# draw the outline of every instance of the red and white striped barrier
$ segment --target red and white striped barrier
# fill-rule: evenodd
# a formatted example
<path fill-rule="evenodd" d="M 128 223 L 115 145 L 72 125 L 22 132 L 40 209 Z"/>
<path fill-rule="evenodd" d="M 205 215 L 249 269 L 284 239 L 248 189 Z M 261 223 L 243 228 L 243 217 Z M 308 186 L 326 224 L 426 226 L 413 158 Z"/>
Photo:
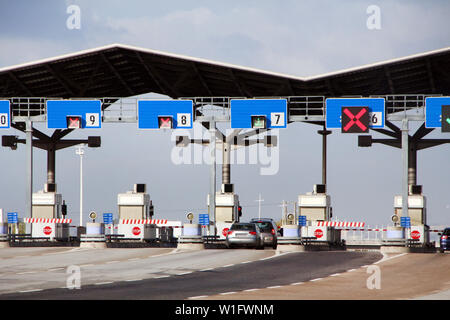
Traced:
<path fill-rule="evenodd" d="M 178 228 L 182 228 L 182 226 L 181 221 L 172 221 L 165 219 L 120 219 L 118 224 L 154 224 L 159 227 L 167 227 Z"/>
<path fill-rule="evenodd" d="M 24 222 L 27 223 L 72 223 L 72 219 L 67 219 L 49 218 L 24 218 Z"/>
<path fill-rule="evenodd" d="M 358 228 L 362 228 L 366 225 L 365 224 L 364 222 L 351 222 L 331 221 L 318 221 L 317 224 L 317 226 L 336 227 L 343 227 Z"/>
<path fill-rule="evenodd" d="M 370 228 L 366 229 L 360 229 L 356 231 L 376 231 L 380 232 L 383 231 L 387 231 L 387 229 L 373 228 Z M 343 231 L 355 231 L 357 230 L 351 229 L 340 229 Z"/>

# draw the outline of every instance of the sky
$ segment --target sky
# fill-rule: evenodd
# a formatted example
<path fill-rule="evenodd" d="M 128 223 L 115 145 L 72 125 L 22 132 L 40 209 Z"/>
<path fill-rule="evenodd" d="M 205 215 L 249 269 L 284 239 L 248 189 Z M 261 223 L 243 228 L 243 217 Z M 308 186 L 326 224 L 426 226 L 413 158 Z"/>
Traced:
<path fill-rule="evenodd" d="M 119 43 L 299 76 L 311 76 L 442 48 L 450 46 L 450 29 L 448 25 L 449 1 L 326 1 L 270 0 L 246 1 L 165 1 L 71 0 L 12 1 L 0 0 L 0 68 L 115 43 Z M 136 124 L 103 124 L 101 130 L 87 130 L 70 134 L 68 139 L 84 138 L 90 135 L 102 135 L 102 147 L 97 149 L 86 148 L 83 163 L 84 191 L 84 222 L 90 211 L 117 213 L 117 194 L 132 190 L 134 183 L 145 183 L 155 207 L 155 217 L 183 221 L 187 212 L 206 213 L 206 196 L 209 191 L 209 167 L 208 163 L 194 164 L 178 164 L 173 162 L 174 136 L 172 132 L 138 130 Z M 401 150 L 377 144 L 370 148 L 357 148 L 357 135 L 344 135 L 335 129 L 328 139 L 328 188 L 335 217 L 342 221 L 362 221 L 372 226 L 388 225 L 393 211 L 394 195 L 401 194 Z M 289 201 L 289 212 L 300 194 L 312 191 L 313 185 L 321 182 L 321 136 L 317 135 L 318 126 L 305 123 L 294 123 L 279 131 L 279 147 L 272 157 L 280 160 L 276 175 L 261 175 L 262 163 L 232 165 L 231 179 L 243 207 L 243 220 L 258 216 L 258 194 L 262 195 L 262 216 L 280 219 L 282 200 Z M 418 152 L 418 182 L 427 198 L 428 225 L 450 225 L 450 172 L 445 170 L 449 163 L 450 148 L 449 144 Z M 25 218 L 25 146 L 20 144 L 17 150 L 0 148 L 0 206 L 5 212 L 16 211 Z M 77 224 L 79 213 L 79 158 L 74 147 L 56 152 L 56 183 L 68 206 L 69 217 Z M 34 149 L 34 191 L 42 190 L 46 181 L 46 152 Z M 80 10 L 80 28 L 68 28 L 67 21 L 72 16 L 66 9 L 75 4 Z M 368 28 L 373 15 L 372 6 L 379 9 L 379 28 Z M 1 131 L 5 135 L 15 134 L 24 139 L 24 134 L 12 129 Z M 429 138 L 450 138 L 436 129 Z M 36 123 L 36 128 L 50 134 L 43 123 Z M 221 174 L 218 166 L 216 183 L 219 189 Z M 411 130 L 419 127 L 421 123 L 411 123 Z M 229 129 L 229 124 L 221 126 L 223 130 Z M 384 136 L 371 132 L 375 138 Z"/>

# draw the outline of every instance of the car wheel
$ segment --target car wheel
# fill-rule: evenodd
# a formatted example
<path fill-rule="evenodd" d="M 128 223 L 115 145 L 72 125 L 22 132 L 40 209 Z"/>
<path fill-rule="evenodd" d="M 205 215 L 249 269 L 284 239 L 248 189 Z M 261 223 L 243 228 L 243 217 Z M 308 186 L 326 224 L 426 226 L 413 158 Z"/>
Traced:
<path fill-rule="evenodd" d="M 275 251 L 277 248 L 277 243 L 274 243 L 272 246 L 272 247 Z"/>

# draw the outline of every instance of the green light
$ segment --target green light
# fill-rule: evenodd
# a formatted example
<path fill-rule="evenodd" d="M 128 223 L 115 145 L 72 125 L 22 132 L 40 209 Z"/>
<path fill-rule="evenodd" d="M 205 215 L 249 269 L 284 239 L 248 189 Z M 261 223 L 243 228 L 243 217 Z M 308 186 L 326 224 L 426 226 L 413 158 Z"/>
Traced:
<path fill-rule="evenodd" d="M 251 118 L 252 124 L 252 128 L 258 129 L 262 129 L 266 128 L 266 117 L 264 116 L 252 116 Z"/>

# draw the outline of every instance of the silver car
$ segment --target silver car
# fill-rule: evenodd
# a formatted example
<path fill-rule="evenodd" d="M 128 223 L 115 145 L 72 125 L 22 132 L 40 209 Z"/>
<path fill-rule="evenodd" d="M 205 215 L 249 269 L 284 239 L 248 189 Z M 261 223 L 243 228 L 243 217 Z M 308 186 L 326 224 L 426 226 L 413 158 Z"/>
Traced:
<path fill-rule="evenodd" d="M 264 244 L 262 240 L 261 233 L 259 228 L 256 224 L 252 223 L 234 223 L 228 231 L 226 237 L 226 247 L 230 248 L 238 246 L 243 246 L 259 248 L 263 248 Z"/>
<path fill-rule="evenodd" d="M 261 237 L 263 240 L 265 246 L 270 246 L 274 249 L 278 248 L 277 247 L 277 228 L 276 224 L 273 219 L 267 218 L 262 218 L 256 219 L 250 219 L 250 223 L 254 223 L 258 225 L 259 228 L 261 233 Z"/>

